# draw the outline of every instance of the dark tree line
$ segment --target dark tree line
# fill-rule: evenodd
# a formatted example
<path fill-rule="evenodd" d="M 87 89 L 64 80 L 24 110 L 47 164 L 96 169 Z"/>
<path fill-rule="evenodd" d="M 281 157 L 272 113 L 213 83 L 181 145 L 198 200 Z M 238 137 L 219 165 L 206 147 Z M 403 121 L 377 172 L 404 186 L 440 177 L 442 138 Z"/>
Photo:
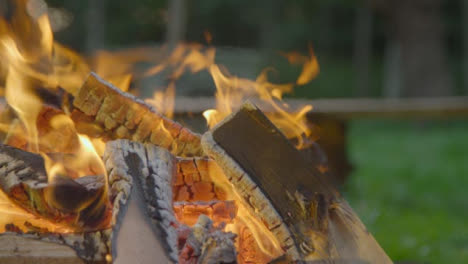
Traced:
<path fill-rule="evenodd" d="M 333 59 L 349 61 L 354 70 L 353 93 L 358 96 L 367 96 L 374 94 L 373 89 L 380 89 L 383 96 L 442 96 L 468 93 L 468 64 L 468 2 L 463 0 L 450 1 L 434 0 L 365 0 L 357 1 L 335 0 L 256 0 L 190 1 L 186 0 L 94 1 L 50 0 L 49 5 L 67 8 L 74 16 L 74 21 L 68 29 L 58 33 L 58 39 L 82 51 L 105 47 L 126 47 L 142 44 L 167 42 L 172 45 L 180 41 L 205 42 L 203 32 L 210 31 L 213 36 L 213 44 L 219 46 L 231 46 L 258 49 L 267 56 L 275 50 L 306 50 L 310 42 L 323 63 Z M 382 68 L 382 81 L 375 85 L 375 68 Z"/>

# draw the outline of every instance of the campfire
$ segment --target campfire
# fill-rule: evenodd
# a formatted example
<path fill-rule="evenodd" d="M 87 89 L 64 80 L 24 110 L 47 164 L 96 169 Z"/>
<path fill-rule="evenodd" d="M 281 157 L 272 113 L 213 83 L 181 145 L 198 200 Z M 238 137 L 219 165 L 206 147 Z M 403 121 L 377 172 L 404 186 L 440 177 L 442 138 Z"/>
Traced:
<path fill-rule="evenodd" d="M 89 61 L 54 41 L 47 9 L 32 6 L 27 0 L 17 0 L 8 17 L 0 19 L 1 89 L 3 96 L 0 117 L 3 142 L 0 146 L 0 241 L 15 241 L 16 249 L 29 240 L 37 241 L 31 250 L 37 250 L 36 257 L 50 261 L 46 255 L 41 256 L 41 245 L 62 245 L 76 254 L 76 263 L 126 263 L 147 254 L 152 263 L 392 263 L 330 181 L 329 171 L 316 152 L 303 150 L 317 147 L 305 117 L 311 106 L 291 112 L 281 100 L 283 94 L 313 79 L 319 70 L 315 55 L 284 54 L 291 63 L 302 65 L 302 71 L 295 83 L 278 85 L 270 82 L 266 70 L 255 81 L 233 77 L 214 62 L 215 52 L 213 48 L 196 45 L 182 45 L 171 51 L 163 49 L 164 58 L 161 63 L 132 76 L 132 64 L 143 61 L 150 62 L 154 55 L 143 50 L 132 51 L 134 55 L 101 53 Z M 210 128 L 202 136 L 172 120 L 174 84 L 170 85 L 167 91 L 145 101 L 130 94 L 132 78 L 151 76 L 169 68 L 173 70 L 170 80 L 175 80 L 188 70 L 195 72 L 206 70 L 212 75 L 216 87 L 217 109 L 207 109 L 204 114 Z M 149 249 L 138 253 L 126 251 L 129 247 Z M 13 249 L 9 261 L 20 256 Z M 268 108 L 266 116 L 256 105 Z M 132 244 L 125 241 L 144 241 L 149 243 Z M 114 65 L 127 65 L 123 69 Z"/>

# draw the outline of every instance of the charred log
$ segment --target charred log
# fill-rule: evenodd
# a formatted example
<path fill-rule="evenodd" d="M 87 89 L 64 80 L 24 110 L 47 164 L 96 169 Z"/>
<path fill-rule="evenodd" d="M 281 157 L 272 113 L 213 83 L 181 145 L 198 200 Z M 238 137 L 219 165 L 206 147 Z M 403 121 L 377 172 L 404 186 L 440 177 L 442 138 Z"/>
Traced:
<path fill-rule="evenodd" d="M 176 262 L 178 257 L 177 240 L 177 223 L 172 206 L 172 192 L 171 183 L 175 170 L 175 158 L 167 151 L 150 144 L 145 145 L 127 140 L 117 140 L 108 143 L 108 149 L 113 149 L 112 153 L 119 153 L 118 156 L 114 156 L 112 160 L 107 160 L 115 165 L 112 174 L 121 174 L 130 175 L 133 181 L 137 183 L 145 199 L 148 216 L 153 223 L 155 235 L 161 240 L 164 247 L 169 258 Z"/>
<path fill-rule="evenodd" d="M 0 244 L 6 246 L 1 248 L 6 250 L 9 247 L 14 246 L 18 251 L 6 251 L 0 255 L 0 263 L 18 263 L 19 260 L 24 260 L 25 263 L 72 263 L 101 264 L 108 263 L 115 259 L 116 253 L 113 247 L 115 243 L 117 230 L 119 229 L 121 220 L 124 213 L 132 184 L 132 178 L 127 174 L 123 173 L 119 174 L 119 170 L 115 168 L 115 160 L 119 159 L 112 149 L 106 152 L 106 169 L 109 176 L 109 199 L 112 206 L 112 215 L 110 221 L 111 227 L 97 231 L 91 232 L 65 233 L 55 233 L 43 228 L 37 227 L 27 222 L 23 225 L 27 227 L 26 231 L 12 224 L 7 225 L 7 232 L 0 235 Z M 27 153 L 30 163 L 30 167 L 36 168 L 40 168 L 42 163 L 37 155 Z M 96 190 L 96 186 L 100 185 L 101 181 L 94 182 L 90 179 L 80 179 L 82 185 L 90 187 L 90 190 Z M 74 182 L 71 188 L 76 188 Z M 64 187 L 69 190 L 69 186 Z"/>
<path fill-rule="evenodd" d="M 259 216 L 268 229 L 273 233 L 288 256 L 294 260 L 313 260 L 337 257 L 347 257 L 367 260 L 373 263 L 392 263 L 385 253 L 365 228 L 349 206 L 318 169 L 310 165 L 308 161 L 267 118 L 258 108 L 247 102 L 240 109 L 203 136 L 202 142 L 205 152 L 213 157 L 224 171 L 230 182 L 235 186 L 236 190 Z"/>
<path fill-rule="evenodd" d="M 0 188 L 7 194 L 10 199 L 25 210 L 43 218 L 62 224 L 76 230 L 88 231 L 108 227 L 109 223 L 110 208 L 105 189 L 103 176 L 86 176 L 79 180 L 75 180 L 67 177 L 57 177 L 55 182 L 48 183 L 47 175 L 44 166 L 44 162 L 41 156 L 8 146 L 4 145 L 0 145 Z M 80 196 L 67 195 L 68 192 L 79 193 Z"/>

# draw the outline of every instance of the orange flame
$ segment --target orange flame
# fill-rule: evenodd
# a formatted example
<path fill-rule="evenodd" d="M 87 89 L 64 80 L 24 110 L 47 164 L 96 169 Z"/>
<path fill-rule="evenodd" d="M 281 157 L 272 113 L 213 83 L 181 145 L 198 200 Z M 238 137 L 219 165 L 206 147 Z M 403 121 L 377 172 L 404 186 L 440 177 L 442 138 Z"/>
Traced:
<path fill-rule="evenodd" d="M 218 65 L 214 64 L 209 69 L 216 86 L 216 109 L 209 109 L 203 113 L 210 128 L 214 126 L 231 113 L 247 99 L 259 99 L 260 107 L 266 109 L 266 113 L 275 125 L 279 127 L 288 138 L 293 138 L 297 140 L 297 147 L 302 149 L 306 145 L 303 138 L 309 136 L 311 132 L 307 125 L 306 114 L 313 108 L 310 105 L 304 106 L 295 113 L 291 113 L 287 105 L 281 102 L 284 93 L 292 92 L 294 85 L 290 83 L 282 84 L 274 84 L 268 81 L 267 75 L 268 71 L 264 70 L 255 81 L 247 79 L 230 76 L 227 71 L 222 71 Z M 317 72 L 318 66 L 314 56 L 311 59 L 304 62 L 304 67 L 301 74 L 298 78 L 297 83 L 303 84 L 311 79 L 313 75 Z"/>
<path fill-rule="evenodd" d="M 69 155 L 64 154 L 58 159 L 40 151 L 39 143 L 37 120 L 44 103 L 36 92 L 38 88 L 55 89 L 61 86 L 73 92 L 80 87 L 89 71 L 81 58 L 73 52 L 59 45 L 54 43 L 52 31 L 48 15 L 42 11 L 44 3 L 35 1 L 17 1 L 11 32 L 0 26 L 0 55 L 3 59 L 2 68 L 5 73 L 5 98 L 18 117 L 25 129 L 27 134 L 28 150 L 41 154 L 44 158 L 49 180 L 60 174 L 76 177 L 93 174 L 105 174 L 104 164 L 88 138 L 75 133 L 79 140 L 79 147 L 77 151 Z M 50 122 L 51 129 L 58 131 L 67 126 L 74 128 L 74 124 L 70 117 L 64 114 L 60 114 L 53 117 Z M 0 25 L 7 25 L 6 21 L 0 18 Z M 37 3 L 40 6 L 32 6 Z"/>

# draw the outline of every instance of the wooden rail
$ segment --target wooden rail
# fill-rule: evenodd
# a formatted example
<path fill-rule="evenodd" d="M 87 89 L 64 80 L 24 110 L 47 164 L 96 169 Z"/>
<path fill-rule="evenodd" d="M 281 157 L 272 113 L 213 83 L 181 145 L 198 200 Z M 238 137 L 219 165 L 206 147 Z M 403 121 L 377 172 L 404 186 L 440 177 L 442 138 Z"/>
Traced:
<path fill-rule="evenodd" d="M 358 98 L 346 99 L 316 99 L 312 100 L 298 99 L 286 99 L 285 102 L 294 110 L 306 105 L 312 105 L 313 109 L 309 114 L 324 114 L 332 116 L 339 119 L 372 118 L 431 119 L 435 119 L 461 117 L 468 117 L 468 97 L 443 97 L 439 98 L 409 98 L 387 99 Z M 213 97 L 176 97 L 174 114 L 183 114 L 190 113 L 195 114 L 200 114 L 207 109 L 215 108 L 216 102 Z M 270 108 L 261 103 L 256 102 L 263 111 L 271 111 Z"/>
<path fill-rule="evenodd" d="M 328 158 L 328 163 L 333 172 L 337 184 L 344 183 L 352 169 L 346 149 L 348 139 L 347 134 L 347 121 L 354 119 L 387 119 L 436 120 L 457 118 L 468 119 L 468 97 L 445 97 L 441 98 L 410 98 L 388 99 L 355 98 L 351 99 L 320 99 L 316 100 L 286 99 L 285 101 L 293 111 L 307 105 L 312 105 L 313 109 L 307 116 L 310 123 L 319 127 L 320 129 L 314 129 L 314 137 L 319 138 L 317 142 L 325 152 Z M 213 97 L 200 97 L 196 98 L 180 97 L 176 99 L 174 113 L 176 117 L 184 123 L 201 132 L 206 131 L 205 121 L 201 115 L 204 110 L 215 108 L 216 102 Z M 274 110 L 260 102 L 253 100 L 262 110 L 267 112 Z"/>

